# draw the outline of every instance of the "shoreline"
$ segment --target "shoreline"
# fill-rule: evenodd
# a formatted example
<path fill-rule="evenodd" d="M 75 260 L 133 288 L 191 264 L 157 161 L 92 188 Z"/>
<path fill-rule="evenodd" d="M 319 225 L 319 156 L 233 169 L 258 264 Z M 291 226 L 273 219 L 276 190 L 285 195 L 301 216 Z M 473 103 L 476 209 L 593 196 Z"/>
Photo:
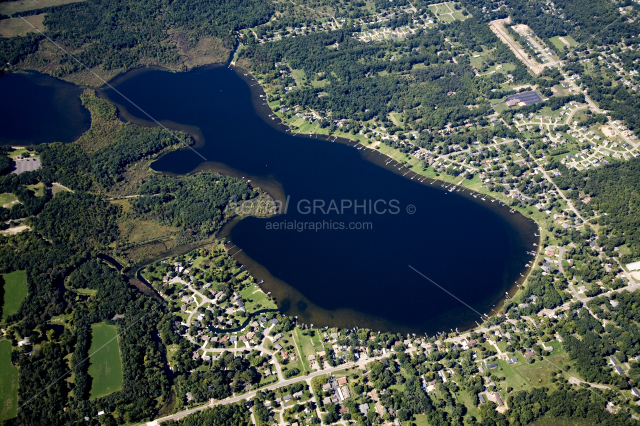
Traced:
<path fill-rule="evenodd" d="M 497 199 L 500 207 L 510 208 L 500 200 L 482 192 L 439 179 L 422 175 L 403 165 L 399 168 L 395 166 L 401 165 L 393 157 L 359 141 L 332 135 L 326 135 L 315 133 L 306 134 L 294 133 L 296 137 L 320 139 L 332 140 L 339 143 L 355 147 L 362 152 L 361 157 L 379 166 L 411 180 L 419 176 L 420 183 L 432 185 L 437 182 L 444 191 L 451 192 L 450 187 L 458 188 L 455 195 L 461 195 L 470 200 L 482 205 L 481 201 L 476 199 L 478 195 L 484 196 L 480 199 L 486 202 L 488 196 L 492 204 L 484 206 L 510 222 L 516 216 L 512 216 L 504 209 L 498 209 L 493 204 Z M 266 93 L 261 85 L 250 72 L 240 67 L 227 66 L 249 85 L 254 108 L 260 117 L 272 127 L 285 134 L 291 133 L 291 129 L 284 120 L 277 116 L 266 100 Z M 252 186 L 259 186 L 270 195 L 277 199 L 284 198 L 284 192 L 280 183 L 275 180 L 268 181 L 256 176 L 250 176 L 225 165 L 208 162 L 198 166 L 187 174 L 194 173 L 203 170 L 213 170 L 228 175 L 238 177 L 250 182 Z M 175 72 L 184 72 L 198 69 L 219 68 L 226 64 L 204 66 L 186 70 L 174 70 L 156 66 L 143 66 L 121 73 L 109 81 L 108 86 L 104 85 L 99 93 L 104 94 L 104 89 L 141 73 L 152 70 L 157 70 Z M 188 126 L 166 121 L 167 125 L 174 130 L 184 131 L 193 136 L 197 142 L 196 147 L 201 146 L 204 142 L 200 129 L 194 126 Z M 526 283 L 527 279 L 533 268 L 534 262 L 531 267 L 521 269 L 521 277 L 513 284 L 509 285 L 505 293 L 509 297 L 515 296 L 519 290 L 519 286 Z M 120 112 L 122 119 L 141 125 L 152 126 L 157 126 L 156 123 L 134 117 L 127 110 L 126 106 L 108 100 L 123 109 Z M 505 295 L 500 295 L 495 300 L 495 306 L 491 315 L 498 313 L 505 302 Z M 228 232 L 236 221 L 241 219 L 234 218 L 214 235 L 221 235 Z M 531 219 L 536 223 L 537 233 L 541 234 L 539 224 L 531 217 L 518 212 L 523 219 Z M 188 244 L 169 251 L 182 251 L 194 245 Z M 193 243 L 199 246 L 208 242 Z M 462 188 L 470 190 L 459 193 Z M 469 323 L 469 329 L 474 329 L 473 325 Z M 367 314 L 358 312 L 360 317 Z M 226 170 L 221 170 L 222 166 L 226 166 Z M 273 277 L 264 267 L 264 271 Z M 284 132 L 280 126 L 285 126 Z M 540 238 L 535 241 L 539 244 Z M 366 152 L 363 148 L 369 148 Z M 436 184 L 434 188 L 439 189 Z M 540 248 L 538 244 L 538 255 Z M 394 161 L 398 163 L 392 165 Z"/>
<path fill-rule="evenodd" d="M 509 206 L 501 200 L 488 194 L 443 180 L 419 174 L 405 166 L 395 167 L 400 164 L 391 156 L 361 143 L 360 141 L 332 135 L 296 133 L 295 137 L 321 139 L 355 147 L 362 151 L 361 157 L 385 169 L 412 180 L 419 175 L 422 179 L 421 183 L 449 193 L 452 186 L 463 192 L 455 193 L 488 209 L 510 223 L 518 216 L 522 220 L 532 220 L 536 225 L 536 233 L 542 236 L 540 226 L 534 219 Z M 252 104 L 258 115 L 271 127 L 285 134 L 295 135 L 285 121 L 278 117 L 266 100 L 267 94 L 258 80 L 247 69 L 229 64 L 219 64 L 200 67 L 194 69 L 220 68 L 225 65 L 249 86 Z M 203 162 L 186 174 L 190 174 L 205 170 L 212 170 L 227 175 L 240 178 L 258 186 L 274 198 L 281 200 L 286 198 L 280 183 L 274 180 L 266 181 L 262 177 L 251 176 L 221 163 Z M 243 264 L 252 264 L 251 269 L 257 270 L 251 274 L 265 280 L 265 284 L 272 281 L 284 288 L 284 293 L 298 293 L 295 299 L 310 307 L 318 307 L 309 301 L 302 293 L 287 283 L 277 279 L 267 268 L 251 259 L 244 251 L 238 255 L 244 259 Z M 506 300 L 506 296 L 512 299 L 525 284 L 535 264 L 534 260 L 529 267 L 522 267 L 518 279 L 512 284 L 507 284 L 505 294 L 499 295 L 491 301 L 495 305 L 491 311 L 485 313 L 488 318 L 499 313 Z M 166 70 L 161 67 L 144 67 L 121 74 L 109 82 L 116 84 L 146 71 L 155 70 L 178 72 L 187 72 Z M 361 321 L 363 316 L 371 317 L 372 323 L 387 322 L 386 320 L 360 312 L 347 309 L 343 311 L 328 311 L 319 307 L 320 311 L 327 312 L 326 318 L 333 319 L 337 316 L 342 316 L 347 312 L 357 314 Z M 123 105 L 118 104 L 107 97 L 109 101 L 125 109 L 122 113 L 123 118 L 140 125 L 157 126 L 155 123 L 132 116 Z M 219 230 L 217 235 L 222 236 L 229 235 L 230 230 L 242 218 L 234 217 Z M 187 126 L 171 122 L 175 129 L 192 134 L 187 127 L 200 133 L 200 129 L 194 126 Z M 540 236 L 533 239 L 521 233 L 522 240 L 535 241 L 537 249 L 536 260 L 539 253 Z M 470 323 L 462 328 L 472 330 L 475 326 Z M 348 328 L 356 325 L 343 324 Z M 279 309 L 289 308 L 281 305 Z M 515 229 L 522 227 L 514 224 Z M 363 148 L 370 148 L 366 152 Z M 515 211 L 520 214 L 514 216 Z M 498 205 L 493 204 L 498 201 Z"/>

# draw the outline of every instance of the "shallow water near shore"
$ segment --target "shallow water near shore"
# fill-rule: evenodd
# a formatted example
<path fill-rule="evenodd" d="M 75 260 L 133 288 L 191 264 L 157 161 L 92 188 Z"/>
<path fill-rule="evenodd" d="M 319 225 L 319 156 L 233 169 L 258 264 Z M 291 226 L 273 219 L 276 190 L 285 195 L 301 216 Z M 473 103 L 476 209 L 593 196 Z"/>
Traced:
<path fill-rule="evenodd" d="M 229 241 L 229 254 L 245 266 L 277 301 L 280 311 L 313 326 L 364 327 L 382 331 L 430 333 L 468 327 L 500 305 L 506 292 L 512 292 L 531 257 L 528 253 L 538 241 L 536 223 L 483 195 L 476 198 L 467 190 L 449 192 L 429 178 L 422 182 L 380 153 L 345 140 L 323 137 L 292 136 L 266 106 L 261 88 L 248 74 L 223 67 L 206 67 L 179 74 L 160 70 L 137 70 L 119 77 L 111 84 L 161 123 L 195 134 L 198 141 L 196 149 L 207 161 L 188 149 L 171 152 L 152 164 L 156 171 L 181 174 L 202 170 L 214 170 L 249 180 L 288 206 L 284 214 L 265 219 L 252 217 L 230 221 L 220 233 Z M 118 105 L 123 118 L 143 125 L 153 125 L 144 114 L 111 89 L 100 92 Z"/>
<path fill-rule="evenodd" d="M 524 265 L 532 258 L 525 252 L 535 249 L 537 225 L 531 220 L 490 199 L 473 198 L 469 192 L 449 192 L 430 179 L 421 183 L 402 176 L 408 170 L 387 165 L 388 157 L 346 141 L 329 142 L 326 137 L 292 136 L 267 107 L 260 87 L 248 74 L 223 67 L 210 67 L 183 73 L 172 73 L 153 70 L 119 78 L 115 87 L 156 119 L 199 127 L 204 143 L 197 149 L 208 161 L 187 149 L 167 154 L 152 165 L 155 170 L 179 174 L 208 169 L 220 171 L 246 179 L 265 189 L 288 206 L 286 213 L 267 219 L 251 217 L 232 221 L 223 229 L 230 255 L 245 265 L 259 281 L 264 279 L 263 289 L 275 297 L 281 311 L 314 326 L 366 327 L 377 330 L 422 333 L 431 333 L 474 325 L 484 313 L 490 314 L 524 272 Z M 143 114 L 127 106 L 128 119 L 144 120 Z M 126 101 L 108 89 L 105 93 L 112 101 L 126 106 Z M 364 229 L 349 229 L 353 225 Z"/>

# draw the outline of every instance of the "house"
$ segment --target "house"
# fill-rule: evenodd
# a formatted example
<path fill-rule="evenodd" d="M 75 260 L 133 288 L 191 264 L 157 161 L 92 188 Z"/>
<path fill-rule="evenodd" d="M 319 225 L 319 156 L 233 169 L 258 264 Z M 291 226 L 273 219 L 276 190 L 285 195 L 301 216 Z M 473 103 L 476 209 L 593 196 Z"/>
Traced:
<path fill-rule="evenodd" d="M 275 335 L 272 340 L 274 342 L 276 342 L 282 338 L 284 336 L 280 333 L 276 335 Z"/>
<path fill-rule="evenodd" d="M 237 336 L 231 336 L 230 338 L 230 342 L 233 343 L 237 342 L 238 340 Z"/>
<path fill-rule="evenodd" d="M 322 401 L 324 406 L 326 406 L 326 405 L 331 403 L 331 399 L 329 397 L 325 397 Z"/>
<path fill-rule="evenodd" d="M 340 414 L 348 413 L 349 411 L 348 407 L 341 407 L 339 411 Z"/>
<path fill-rule="evenodd" d="M 498 364 L 496 363 L 490 363 L 492 364 L 487 364 L 487 368 L 490 369 L 494 369 L 498 367 Z"/>
<path fill-rule="evenodd" d="M 478 395 L 479 401 L 481 404 L 486 402 L 483 396 L 483 395 L 480 394 Z"/>
<path fill-rule="evenodd" d="M 616 365 L 615 370 L 618 374 L 622 375 L 624 374 L 624 370 L 619 366 L 617 366 Z"/>
<path fill-rule="evenodd" d="M 277 325 L 278 324 L 278 320 L 275 318 L 274 318 L 269 322 L 273 325 Z"/>
<path fill-rule="evenodd" d="M 510 365 L 515 363 L 518 362 L 518 358 L 517 357 L 513 357 L 511 358 L 506 362 Z"/>
<path fill-rule="evenodd" d="M 246 335 L 247 339 L 251 340 L 255 335 L 255 332 L 251 332 Z"/>
<path fill-rule="evenodd" d="M 323 385 L 322 388 L 323 391 L 327 391 L 331 390 L 331 384 L 329 383 L 327 383 Z"/>
<path fill-rule="evenodd" d="M 531 351 L 524 354 L 525 359 L 526 358 L 530 358 L 534 356 L 535 355 L 533 351 Z"/>
<path fill-rule="evenodd" d="M 279 344 L 275 344 L 274 347 L 275 350 L 278 351 L 282 350 L 282 346 Z"/>
<path fill-rule="evenodd" d="M 285 350 L 281 350 L 283 351 L 280 351 L 280 353 L 283 359 L 287 359 L 288 358 L 288 354 Z"/>
<path fill-rule="evenodd" d="M 342 396 L 342 400 L 344 400 L 350 398 L 350 392 L 348 386 L 345 385 L 344 387 L 338 388 L 339 394 L 340 395 Z"/>
<path fill-rule="evenodd" d="M 339 386 L 343 386 L 343 385 L 347 384 L 347 378 L 343 377 L 338 379 L 338 384 Z"/>
<path fill-rule="evenodd" d="M 362 404 L 358 406 L 359 411 L 364 415 L 366 416 L 369 410 L 369 405 L 367 404 Z"/>
<path fill-rule="evenodd" d="M 637 388 L 633 387 L 632 387 L 631 391 L 634 396 L 640 397 L 640 392 Z"/>
<path fill-rule="evenodd" d="M 493 395 L 496 401 L 496 403 L 499 407 L 504 405 L 498 392 L 494 392 Z"/>
<path fill-rule="evenodd" d="M 294 398 L 299 399 L 303 396 L 303 392 L 301 391 L 294 393 L 293 396 Z"/>
<path fill-rule="evenodd" d="M 285 402 L 290 400 L 292 399 L 292 395 L 288 394 L 289 395 L 285 395 L 283 398 L 283 399 Z"/>

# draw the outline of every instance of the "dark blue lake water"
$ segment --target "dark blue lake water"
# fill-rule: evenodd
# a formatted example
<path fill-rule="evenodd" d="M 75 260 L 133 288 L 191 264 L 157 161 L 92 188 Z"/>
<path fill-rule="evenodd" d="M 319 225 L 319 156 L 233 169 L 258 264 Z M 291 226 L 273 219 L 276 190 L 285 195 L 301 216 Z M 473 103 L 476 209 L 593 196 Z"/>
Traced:
<path fill-rule="evenodd" d="M 0 132 L 0 144 L 21 146 L 46 142 L 70 142 L 76 139 L 90 127 L 90 113 L 82 106 L 79 96 L 83 92 L 82 88 L 41 74 L 40 73 L 17 73 L 0 74 Z"/>
<path fill-rule="evenodd" d="M 433 333 L 472 325 L 495 307 L 513 287 L 531 257 L 526 254 L 537 240 L 535 223 L 496 201 L 475 199 L 469 191 L 449 192 L 429 178 L 420 184 L 414 174 L 374 150 L 314 137 L 292 136 L 278 120 L 272 120 L 259 85 L 249 77 L 223 66 L 176 73 L 157 70 L 137 70 L 112 81 L 116 88 L 152 116 L 170 127 L 188 130 L 200 140 L 197 150 L 207 161 L 187 148 L 167 155 L 152 164 L 157 171 L 182 174 L 208 168 L 247 179 L 280 200 L 289 200 L 287 213 L 264 220 L 252 217 L 233 222 L 222 231 L 230 242 L 230 254 L 243 263 L 274 297 L 283 313 L 297 316 L 301 322 L 317 326 L 366 327 L 378 330 Z M 147 125 L 147 117 L 111 89 L 102 93 L 117 104 L 124 118 Z M 0 77 L 0 92 L 8 90 L 2 82 L 12 75 Z M 2 126 L 2 138 L 15 131 Z M 320 223 L 321 230 L 307 229 Z M 31 88 L 32 82 L 20 83 Z"/>

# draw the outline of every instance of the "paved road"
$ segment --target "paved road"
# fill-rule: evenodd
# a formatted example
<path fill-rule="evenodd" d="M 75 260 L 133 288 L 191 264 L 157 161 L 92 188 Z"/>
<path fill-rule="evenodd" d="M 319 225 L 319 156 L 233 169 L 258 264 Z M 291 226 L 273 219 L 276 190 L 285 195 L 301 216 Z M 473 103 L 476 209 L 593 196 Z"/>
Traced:
<path fill-rule="evenodd" d="M 555 183 L 550 177 L 544 169 L 544 167 L 540 165 L 538 161 L 529 151 L 520 140 L 519 141 L 521 146 L 528 154 L 538 166 L 538 168 L 541 172 L 547 181 L 551 183 L 554 187 L 559 195 L 564 199 L 568 206 L 577 216 L 579 218 L 584 222 L 585 220 L 579 212 L 573 205 L 571 201 L 569 200 Z"/>
<path fill-rule="evenodd" d="M 356 366 L 363 366 L 370 362 L 388 357 L 391 352 L 387 352 L 384 356 L 362 359 L 356 362 L 351 362 L 334 367 L 314 372 L 305 376 L 282 381 L 241 395 L 231 397 L 220 401 L 212 402 L 206 405 L 182 411 L 178 413 L 151 421 L 145 424 L 147 426 L 155 426 L 165 421 L 172 420 L 179 420 L 189 415 L 206 409 L 216 405 L 221 405 L 228 404 L 251 399 L 260 391 L 270 390 L 274 390 L 278 388 L 303 381 L 310 383 L 311 378 L 324 375 Z"/>

